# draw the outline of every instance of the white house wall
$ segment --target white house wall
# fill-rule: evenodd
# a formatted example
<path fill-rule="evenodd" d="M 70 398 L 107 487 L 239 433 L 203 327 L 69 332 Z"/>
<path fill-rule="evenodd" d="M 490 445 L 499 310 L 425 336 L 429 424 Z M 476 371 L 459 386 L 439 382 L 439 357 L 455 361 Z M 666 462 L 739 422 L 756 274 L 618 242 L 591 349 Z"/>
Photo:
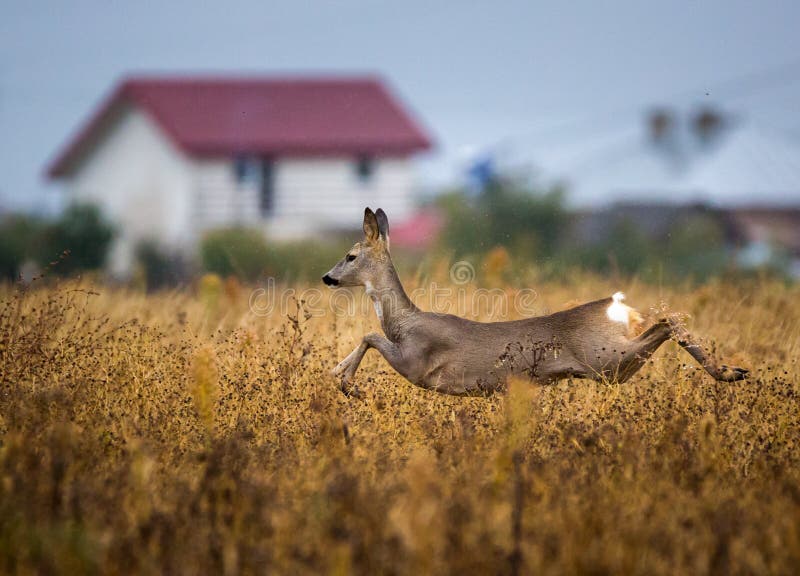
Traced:
<path fill-rule="evenodd" d="M 176 249 L 185 247 L 193 241 L 191 216 L 192 210 L 193 167 L 148 116 L 136 109 L 129 109 L 117 122 L 111 131 L 77 169 L 68 184 L 68 192 L 72 200 L 97 203 L 117 226 L 119 235 L 112 250 L 110 261 L 111 271 L 119 275 L 128 275 L 132 268 L 135 246 L 140 240 L 153 239 L 170 248 Z"/>
<path fill-rule="evenodd" d="M 271 238 L 288 239 L 324 234 L 328 230 L 357 228 L 365 206 L 383 207 L 393 221 L 404 220 L 413 209 L 411 164 L 405 159 L 376 159 L 372 176 L 365 182 L 359 181 L 355 167 L 355 157 L 340 158 L 277 158 L 274 170 L 274 209 L 266 219 L 260 214 L 258 185 L 248 182 L 237 182 L 233 160 L 225 158 L 196 160 L 197 201 L 193 218 L 199 233 L 224 226 L 241 225 L 263 228 Z"/>
<path fill-rule="evenodd" d="M 409 216 L 413 206 L 412 197 L 412 177 L 410 164 L 407 159 L 375 159 L 374 171 L 370 179 L 365 182 L 359 180 L 355 167 L 355 158 L 311 159 L 281 159 L 277 164 L 275 187 L 276 191 L 274 214 L 268 221 L 268 232 L 275 237 L 292 237 L 324 232 L 333 229 L 358 227 L 365 206 L 370 206 L 374 209 L 381 207 L 387 212 L 391 221 L 400 221 Z"/>
<path fill-rule="evenodd" d="M 201 159 L 194 162 L 195 169 L 196 201 L 193 210 L 192 219 L 198 236 L 211 229 L 235 225 L 260 226 L 260 216 L 258 210 L 258 191 L 254 183 L 237 183 L 233 160 L 224 157 L 216 159 Z"/>

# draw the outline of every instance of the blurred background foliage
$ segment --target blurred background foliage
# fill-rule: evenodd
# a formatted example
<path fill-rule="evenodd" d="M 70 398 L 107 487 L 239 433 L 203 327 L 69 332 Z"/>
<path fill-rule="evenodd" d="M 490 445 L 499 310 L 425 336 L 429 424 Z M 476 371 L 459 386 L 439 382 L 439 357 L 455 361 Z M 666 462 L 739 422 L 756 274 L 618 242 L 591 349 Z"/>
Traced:
<path fill-rule="evenodd" d="M 542 192 L 531 190 L 509 179 L 491 181 L 480 194 L 471 198 L 462 189 L 443 196 L 438 201 L 445 215 L 445 226 L 441 238 L 443 245 L 457 257 L 462 257 L 481 254 L 497 246 L 503 246 L 517 257 L 534 262 L 538 258 L 551 258 L 555 253 L 569 225 L 569 217 L 564 205 L 563 194 L 559 189 Z"/>
<path fill-rule="evenodd" d="M 46 268 L 56 275 L 73 276 L 82 272 L 103 269 L 115 232 L 114 227 L 102 214 L 96 206 L 85 204 L 76 204 L 66 208 L 58 219 L 50 221 L 27 215 L 11 215 L 0 221 L 0 272 L 5 279 L 16 280 L 23 272 L 23 267 L 27 262 L 40 270 Z"/>
<path fill-rule="evenodd" d="M 445 216 L 445 226 L 441 238 L 440 248 L 459 258 L 483 260 L 489 252 L 500 247 L 506 250 L 516 268 L 535 267 L 546 276 L 563 275 L 576 268 L 597 273 L 629 276 L 634 275 L 645 281 L 680 282 L 687 280 L 703 281 L 711 277 L 735 272 L 725 237 L 722 222 L 701 210 L 675 219 L 663 230 L 657 233 L 650 231 L 647 224 L 611 210 L 586 214 L 568 211 L 562 189 L 540 190 L 511 179 L 498 179 L 489 183 L 479 194 L 471 195 L 462 190 L 454 191 L 439 198 L 437 204 Z"/>
<path fill-rule="evenodd" d="M 421 252 L 393 246 L 393 257 L 402 274 L 424 277 L 454 261 L 467 260 L 479 270 L 474 281 L 482 285 L 497 284 L 499 279 L 517 285 L 536 279 L 560 278 L 578 271 L 602 275 L 632 277 L 656 283 L 703 282 L 713 277 L 751 275 L 755 272 L 738 268 L 721 219 L 712 211 L 700 208 L 679 214 L 655 229 L 637 216 L 609 209 L 598 212 L 582 213 L 568 210 L 563 189 L 538 189 L 519 178 L 496 178 L 477 192 L 464 189 L 450 190 L 421 208 L 441 214 L 443 224 L 437 240 Z M 349 246 L 360 238 L 360 232 L 331 234 L 329 238 L 273 243 L 257 228 L 236 227 L 213 230 L 203 237 L 196 259 L 152 241 L 143 241 L 136 249 L 137 272 L 133 284 L 153 290 L 187 284 L 206 272 L 252 283 L 270 277 L 283 281 L 315 281 L 342 257 Z M 74 276 L 103 269 L 116 229 L 94 205 L 72 205 L 57 220 L 49 221 L 21 215 L 8 216 L 0 222 L 0 274 L 8 281 L 43 271 L 58 276 Z M 780 276 L 780 262 L 760 267 L 755 273 Z"/>
<path fill-rule="evenodd" d="M 0 222 L 0 273 L 3 279 L 15 279 L 19 276 L 23 263 L 28 259 L 35 257 L 38 251 L 34 247 L 41 237 L 43 223 L 36 219 L 28 216 L 14 214 L 7 217 Z"/>
<path fill-rule="evenodd" d="M 317 280 L 343 256 L 349 245 L 343 238 L 335 238 L 327 242 L 308 240 L 288 242 L 269 242 L 259 230 L 244 228 L 227 228 L 214 231 L 206 235 L 201 244 L 200 253 L 203 270 L 223 277 L 234 276 L 247 281 L 254 281 L 269 277 L 285 280 Z"/>

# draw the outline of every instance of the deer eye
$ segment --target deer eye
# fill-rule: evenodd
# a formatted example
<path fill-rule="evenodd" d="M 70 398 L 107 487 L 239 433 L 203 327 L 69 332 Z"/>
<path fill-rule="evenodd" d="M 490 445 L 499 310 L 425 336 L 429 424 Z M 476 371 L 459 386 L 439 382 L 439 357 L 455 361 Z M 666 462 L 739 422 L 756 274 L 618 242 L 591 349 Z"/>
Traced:
<path fill-rule="evenodd" d="M 346 261 L 350 262 L 355 260 L 356 259 L 356 255 L 352 254 L 348 254 L 346 257 Z"/>

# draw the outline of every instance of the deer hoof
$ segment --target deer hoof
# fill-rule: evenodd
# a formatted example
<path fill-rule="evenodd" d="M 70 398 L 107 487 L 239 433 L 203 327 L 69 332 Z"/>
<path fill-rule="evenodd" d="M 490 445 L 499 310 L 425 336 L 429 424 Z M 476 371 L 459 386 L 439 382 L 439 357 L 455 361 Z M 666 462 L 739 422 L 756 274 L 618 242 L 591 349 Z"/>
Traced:
<path fill-rule="evenodd" d="M 746 379 L 749 372 L 749 370 L 738 367 L 730 367 L 722 364 L 718 380 L 728 382 L 740 381 Z"/>
<path fill-rule="evenodd" d="M 346 357 L 344 360 L 339 363 L 336 367 L 331 370 L 331 374 L 334 376 L 339 376 L 343 374 L 351 364 Z"/>
<path fill-rule="evenodd" d="M 340 391 L 348 398 L 354 398 L 359 400 L 363 400 L 364 396 L 363 392 L 355 385 L 351 386 L 348 379 L 342 379 L 340 386 Z"/>

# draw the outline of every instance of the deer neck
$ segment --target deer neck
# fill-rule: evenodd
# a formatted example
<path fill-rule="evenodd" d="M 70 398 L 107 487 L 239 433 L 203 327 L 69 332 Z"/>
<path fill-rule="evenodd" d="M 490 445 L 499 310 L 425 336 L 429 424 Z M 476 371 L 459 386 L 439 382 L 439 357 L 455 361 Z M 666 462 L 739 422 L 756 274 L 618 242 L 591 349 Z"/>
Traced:
<path fill-rule="evenodd" d="M 372 301 L 377 316 L 385 333 L 391 338 L 399 330 L 403 320 L 418 310 L 406 293 L 391 260 L 389 260 L 389 266 L 377 277 L 366 283 L 366 292 Z"/>

